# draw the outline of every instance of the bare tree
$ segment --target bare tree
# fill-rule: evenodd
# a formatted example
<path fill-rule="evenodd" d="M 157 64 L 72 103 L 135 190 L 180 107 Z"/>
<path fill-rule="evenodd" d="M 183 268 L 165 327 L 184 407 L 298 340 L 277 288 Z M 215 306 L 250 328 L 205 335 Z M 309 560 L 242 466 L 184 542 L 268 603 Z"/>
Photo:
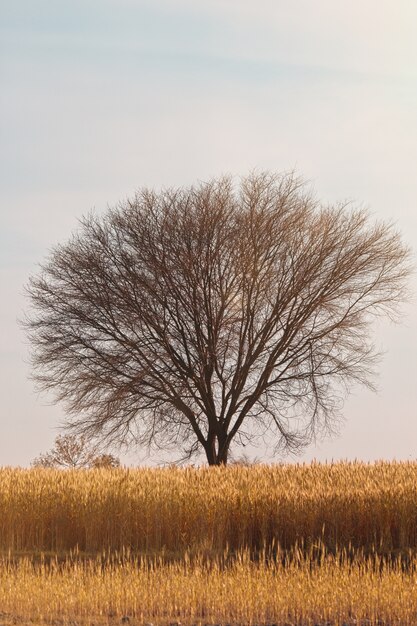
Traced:
<path fill-rule="evenodd" d="M 92 459 L 89 467 L 97 469 L 110 469 L 117 468 L 121 466 L 119 459 L 112 454 L 108 453 L 102 453 Z"/>
<path fill-rule="evenodd" d="M 118 458 L 108 453 L 98 453 L 97 448 L 84 435 L 78 436 L 74 434 L 67 434 L 65 435 L 58 435 L 55 440 L 53 448 L 49 452 L 41 454 L 32 462 L 32 467 L 57 468 L 112 468 L 121 466 Z"/>
<path fill-rule="evenodd" d="M 365 211 L 345 205 L 322 206 L 296 176 L 261 173 L 245 177 L 237 190 L 230 178 L 221 178 L 195 187 L 161 191 L 142 190 L 132 199 L 99 217 L 91 215 L 82 220 L 80 229 L 67 244 L 56 247 L 41 271 L 27 286 L 34 309 L 26 321 L 34 351 L 35 378 L 42 389 L 51 389 L 66 406 L 70 433 L 121 443 L 130 441 L 180 450 L 185 459 L 204 450 L 209 464 L 226 463 L 230 445 L 269 431 L 274 433 L 277 447 L 295 451 L 308 444 L 316 434 L 337 424 L 341 402 L 352 383 L 359 382 L 371 387 L 376 355 L 369 337 L 373 319 L 383 313 L 393 318 L 405 295 L 406 280 L 410 272 L 410 253 L 391 224 L 373 223 Z"/>
<path fill-rule="evenodd" d="M 84 468 L 89 467 L 95 452 L 89 444 L 85 436 L 78 437 L 71 434 L 65 435 L 58 435 L 55 440 L 53 448 L 49 452 L 41 454 L 32 462 L 32 466 L 37 467 L 76 468 Z"/>

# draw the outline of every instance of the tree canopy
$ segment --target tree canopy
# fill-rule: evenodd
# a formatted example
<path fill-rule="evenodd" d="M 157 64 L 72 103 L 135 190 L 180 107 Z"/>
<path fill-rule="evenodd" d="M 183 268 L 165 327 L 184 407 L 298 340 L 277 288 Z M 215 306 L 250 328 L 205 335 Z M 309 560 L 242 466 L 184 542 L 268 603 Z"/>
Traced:
<path fill-rule="evenodd" d="M 394 317 L 404 298 L 411 254 L 392 225 L 371 220 L 366 211 L 344 204 L 329 206 L 320 203 L 296 175 L 260 173 L 243 178 L 237 187 L 228 176 L 192 187 L 155 191 L 146 189 L 101 216 L 92 214 L 84 218 L 79 229 L 68 242 L 55 248 L 37 276 L 31 279 L 28 289 L 33 308 L 26 321 L 33 348 L 35 379 L 41 388 L 53 390 L 66 407 L 70 432 L 118 443 L 132 442 L 174 449 L 185 458 L 204 451 L 209 464 L 226 463 L 229 447 L 268 432 L 278 448 L 296 451 L 309 443 L 317 433 L 337 423 L 342 400 L 353 382 L 370 386 L 377 356 L 371 340 L 372 321 L 379 315 Z"/>
<path fill-rule="evenodd" d="M 110 453 L 100 452 L 94 444 L 83 436 L 77 436 L 73 434 L 66 434 L 56 436 L 53 448 L 49 452 L 41 454 L 33 460 L 32 465 L 34 467 L 69 469 L 104 468 L 108 469 L 118 467 L 120 463 L 119 459 Z"/>

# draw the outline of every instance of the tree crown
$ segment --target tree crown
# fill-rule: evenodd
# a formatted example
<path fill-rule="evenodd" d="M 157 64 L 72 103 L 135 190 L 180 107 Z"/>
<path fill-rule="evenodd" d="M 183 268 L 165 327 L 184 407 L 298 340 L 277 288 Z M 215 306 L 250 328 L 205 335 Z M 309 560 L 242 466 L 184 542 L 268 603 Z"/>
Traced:
<path fill-rule="evenodd" d="M 256 432 L 275 431 L 277 445 L 293 451 L 307 444 L 319 430 L 333 428 L 345 392 L 354 381 L 371 386 L 376 354 L 369 336 L 372 320 L 383 313 L 393 318 L 406 294 L 406 280 L 410 271 L 410 253 L 391 224 L 372 223 L 365 211 L 344 205 L 322 206 L 296 176 L 261 173 L 245 177 L 237 190 L 228 177 L 185 189 L 170 189 L 157 193 L 146 189 L 100 217 L 92 214 L 82 220 L 80 229 L 66 244 L 58 246 L 28 288 L 34 312 L 26 322 L 34 350 L 35 378 L 42 388 L 54 390 L 58 399 L 65 402 L 72 432 L 124 443 L 132 437 L 136 442 L 180 448 L 186 457 L 204 449 L 210 463 L 225 462 L 231 442 L 243 442 Z"/>
<path fill-rule="evenodd" d="M 78 436 L 70 434 L 56 436 L 53 448 L 49 452 L 41 454 L 33 460 L 32 467 L 55 468 L 65 469 L 68 468 L 76 469 L 97 468 L 114 468 L 120 466 L 120 460 L 112 454 L 108 453 L 99 452 L 97 446 L 90 442 L 83 436 Z"/>

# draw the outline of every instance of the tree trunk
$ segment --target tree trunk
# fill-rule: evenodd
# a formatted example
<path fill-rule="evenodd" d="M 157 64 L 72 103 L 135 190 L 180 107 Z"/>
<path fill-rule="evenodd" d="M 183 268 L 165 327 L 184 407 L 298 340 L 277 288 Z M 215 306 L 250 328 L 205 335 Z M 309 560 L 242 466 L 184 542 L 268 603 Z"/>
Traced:
<path fill-rule="evenodd" d="M 227 441 L 227 435 L 215 436 L 209 436 L 205 448 L 206 455 L 209 466 L 214 466 L 225 465 L 227 464 L 229 445 L 226 441 Z M 218 445 L 216 451 L 216 440 Z"/>
<path fill-rule="evenodd" d="M 209 433 L 205 447 L 205 449 L 207 460 L 209 465 L 217 465 L 217 457 L 216 448 L 215 443 L 216 445 L 216 437 Z"/>
<path fill-rule="evenodd" d="M 227 440 L 227 433 L 223 433 L 218 436 L 218 451 L 217 455 L 218 465 L 226 465 L 228 458 L 229 444 Z"/>

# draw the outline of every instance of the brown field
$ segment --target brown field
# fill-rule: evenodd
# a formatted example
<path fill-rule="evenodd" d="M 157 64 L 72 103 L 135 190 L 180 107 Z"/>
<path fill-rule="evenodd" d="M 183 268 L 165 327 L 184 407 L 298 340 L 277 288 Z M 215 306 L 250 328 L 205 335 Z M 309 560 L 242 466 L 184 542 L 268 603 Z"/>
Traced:
<path fill-rule="evenodd" d="M 417 463 L 339 463 L 328 465 L 290 465 L 218 468 L 85 470 L 0 469 L 0 623 L 111 624 L 121 623 L 122 616 L 132 624 L 256 624 L 312 625 L 317 624 L 417 624 Z"/>
<path fill-rule="evenodd" d="M 168 563 L 147 558 L 141 561 L 117 559 L 67 560 L 64 564 L 53 560 L 46 564 L 33 565 L 28 559 L 21 559 L 17 565 L 3 561 L 0 566 L 0 618 L 24 622 L 63 624 L 119 624 L 128 617 L 131 625 L 154 624 L 251 624 L 321 625 L 326 624 L 348 625 L 417 624 L 417 562 L 414 558 L 406 573 L 399 562 L 385 566 L 378 558 L 372 562 L 359 556 L 352 561 L 340 554 L 321 559 L 299 556 L 286 563 L 258 561 L 254 564 L 247 553 L 243 553 L 226 567 L 215 558 L 206 562 L 201 558 Z"/>
<path fill-rule="evenodd" d="M 417 547 L 417 463 L 381 463 L 374 464 L 350 463 L 213 468 L 191 468 L 94 470 L 0 469 L 0 550 L 4 552 L 42 552 L 64 553 L 75 549 L 88 553 L 129 549 L 133 552 L 153 554 L 181 554 L 186 550 L 193 552 L 223 553 L 225 549 L 234 550 L 245 548 L 257 550 L 274 542 L 285 550 L 304 542 L 306 547 L 321 540 L 329 550 L 351 546 L 384 553 L 413 550 Z"/>

